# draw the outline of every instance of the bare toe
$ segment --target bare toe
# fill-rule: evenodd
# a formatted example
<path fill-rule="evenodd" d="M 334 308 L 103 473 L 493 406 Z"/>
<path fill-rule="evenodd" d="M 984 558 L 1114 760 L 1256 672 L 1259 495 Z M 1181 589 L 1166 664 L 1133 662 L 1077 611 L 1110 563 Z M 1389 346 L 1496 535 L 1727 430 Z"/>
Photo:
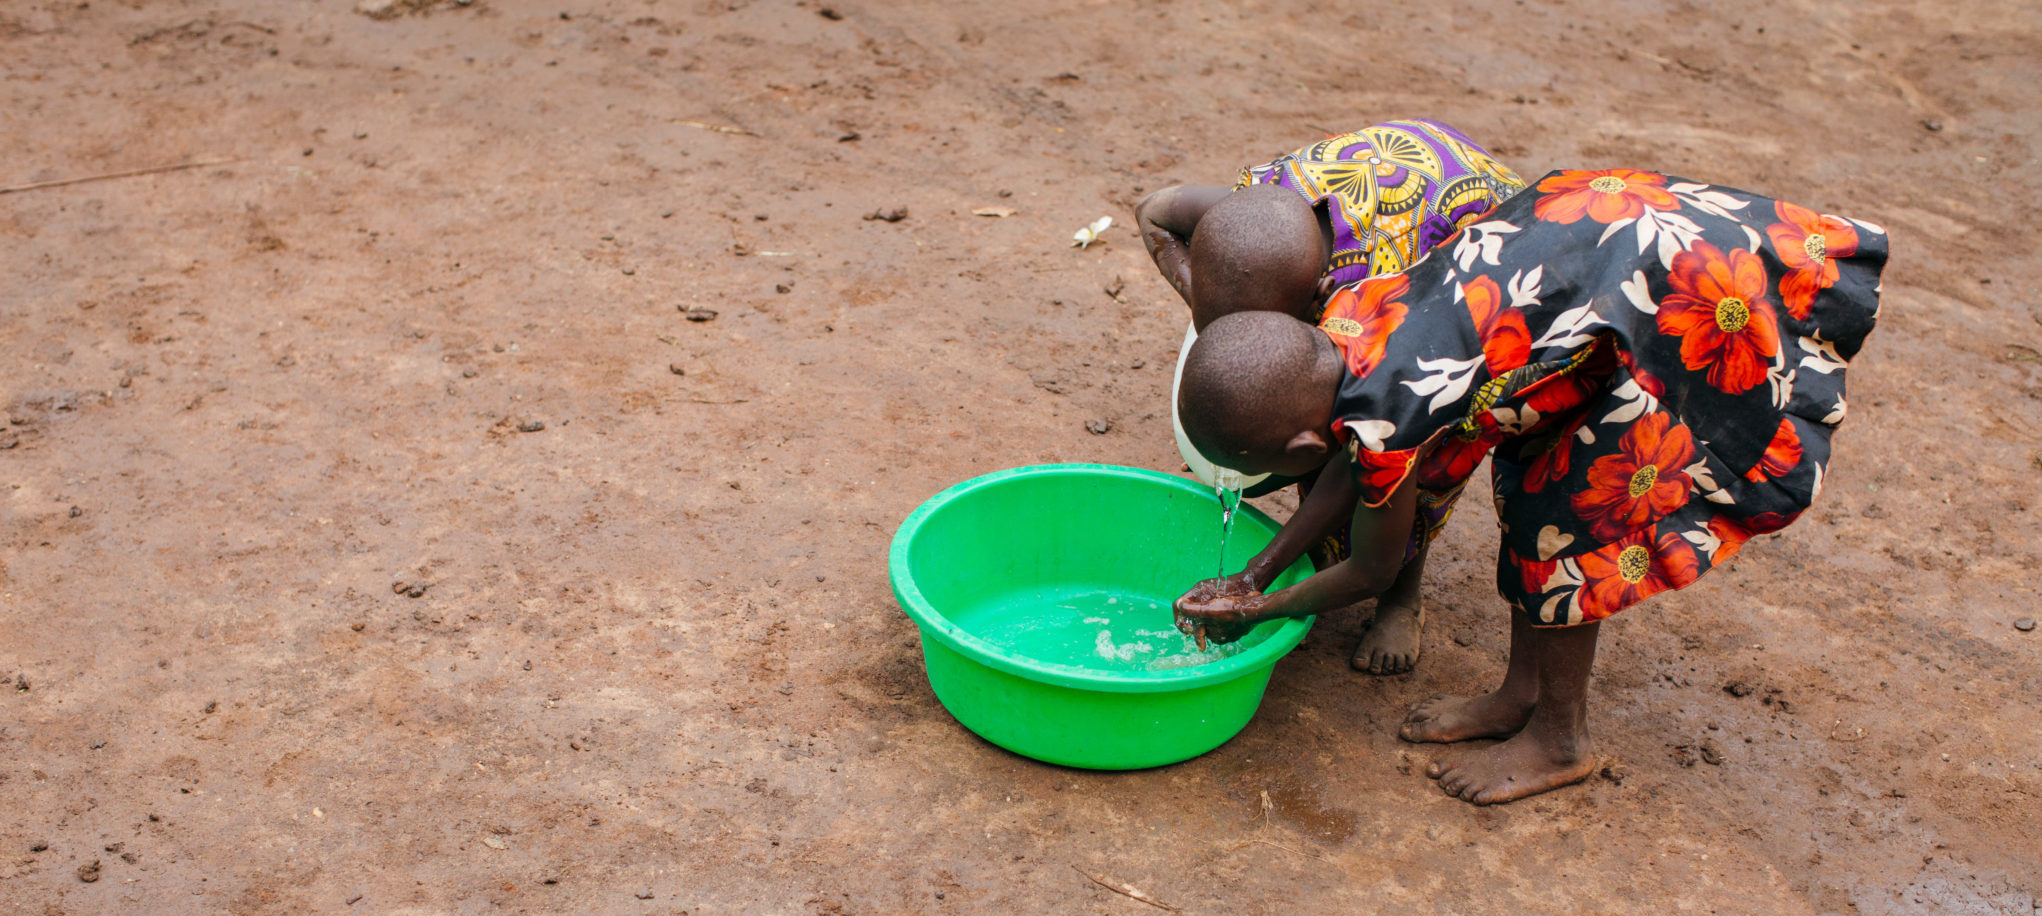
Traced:
<path fill-rule="evenodd" d="M 1568 785 L 1585 778 L 1593 767 L 1594 758 L 1583 741 L 1573 739 L 1557 740 L 1552 732 L 1538 733 L 1528 730 L 1500 744 L 1459 753 L 1456 757 L 1436 763 L 1428 769 L 1445 793 L 1477 805 L 1501 804 Z"/>
<path fill-rule="evenodd" d="M 1413 706 L 1406 718 L 1406 724 L 1428 721 L 1436 716 L 1438 710 L 1445 703 L 1455 698 L 1442 694 L 1437 694 Z"/>
<path fill-rule="evenodd" d="M 1405 607 L 1379 607 L 1375 618 L 1352 656 L 1352 667 L 1378 676 L 1400 674 L 1412 670 L 1420 653 L 1419 644 L 1422 631 L 1422 614 L 1418 609 Z"/>
<path fill-rule="evenodd" d="M 1413 708 L 1398 731 L 1400 738 L 1416 743 L 1448 743 L 1477 738 L 1509 736 L 1517 732 L 1528 719 L 1531 704 L 1528 700 L 1499 692 L 1472 698 L 1434 697 Z"/>

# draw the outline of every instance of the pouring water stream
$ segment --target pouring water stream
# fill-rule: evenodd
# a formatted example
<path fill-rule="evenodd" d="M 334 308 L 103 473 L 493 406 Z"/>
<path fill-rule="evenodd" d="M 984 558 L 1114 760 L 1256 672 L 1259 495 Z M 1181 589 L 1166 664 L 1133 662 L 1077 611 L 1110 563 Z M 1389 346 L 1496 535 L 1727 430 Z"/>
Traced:
<path fill-rule="evenodd" d="M 1219 503 L 1221 512 L 1221 531 L 1217 578 L 1224 578 L 1226 574 L 1226 552 L 1235 513 L 1242 499 L 1242 494 L 1238 475 L 1227 469 L 1216 469 L 1214 491 Z"/>

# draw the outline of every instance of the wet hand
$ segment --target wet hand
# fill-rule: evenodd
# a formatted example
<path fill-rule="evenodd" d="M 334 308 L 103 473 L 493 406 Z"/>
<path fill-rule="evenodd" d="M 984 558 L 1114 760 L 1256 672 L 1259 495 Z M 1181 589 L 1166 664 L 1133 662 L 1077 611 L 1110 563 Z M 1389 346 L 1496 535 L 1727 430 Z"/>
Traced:
<path fill-rule="evenodd" d="M 1188 600 L 1203 604 L 1219 597 L 1239 597 L 1259 594 L 1262 590 L 1245 572 L 1198 582 L 1179 599 L 1179 605 Z"/>
<path fill-rule="evenodd" d="M 1205 650 L 1207 640 L 1223 643 L 1233 642 L 1243 637 L 1258 622 L 1268 616 L 1268 599 L 1243 574 L 1200 582 L 1174 603 L 1176 623 L 1180 631 L 1197 639 L 1200 650 Z"/>

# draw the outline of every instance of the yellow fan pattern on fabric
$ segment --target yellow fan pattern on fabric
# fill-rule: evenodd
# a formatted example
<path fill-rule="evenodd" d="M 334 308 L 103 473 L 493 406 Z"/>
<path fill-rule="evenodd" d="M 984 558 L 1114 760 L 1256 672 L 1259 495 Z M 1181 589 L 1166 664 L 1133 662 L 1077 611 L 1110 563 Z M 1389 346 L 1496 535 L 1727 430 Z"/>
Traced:
<path fill-rule="evenodd" d="M 1403 270 L 1439 242 L 1525 187 L 1520 177 L 1459 131 L 1433 121 L 1411 120 L 1379 124 L 1319 141 L 1268 163 L 1241 170 L 1236 188 L 1265 183 L 1290 187 L 1316 206 L 1324 205 L 1336 239 L 1327 270 L 1338 283 Z"/>

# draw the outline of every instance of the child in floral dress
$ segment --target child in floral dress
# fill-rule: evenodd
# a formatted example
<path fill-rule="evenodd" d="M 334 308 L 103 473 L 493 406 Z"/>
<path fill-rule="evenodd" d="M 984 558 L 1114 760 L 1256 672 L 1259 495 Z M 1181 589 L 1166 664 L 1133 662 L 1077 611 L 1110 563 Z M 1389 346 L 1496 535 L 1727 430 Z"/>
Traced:
<path fill-rule="evenodd" d="M 1656 593 L 1686 586 L 1736 553 L 1751 537 L 1783 529 L 1820 495 L 1833 429 L 1845 418 L 1844 372 L 1875 323 L 1887 239 L 1878 227 L 1734 190 L 1631 169 L 1556 172 L 1446 241 L 1411 269 L 1341 287 L 1315 328 L 1272 313 L 1240 313 L 1212 322 L 1187 360 L 1182 401 L 1187 432 L 1202 452 L 1243 471 L 1297 472 L 1327 466 L 1296 518 L 1315 525 L 1341 500 L 1356 497 L 1350 559 L 1296 586 L 1264 595 L 1246 575 L 1202 582 L 1177 601 L 1180 626 L 1226 638 L 1255 620 L 1314 614 L 1383 591 L 1438 528 L 1418 518 L 1419 490 L 1460 487 L 1488 455 L 1501 531 L 1497 588 L 1513 609 L 1510 666 L 1498 691 L 1471 699 L 1437 698 L 1415 707 L 1399 732 L 1406 740 L 1444 742 L 1497 736 L 1503 743 L 1445 757 L 1427 771 L 1452 795 L 1480 804 L 1508 801 L 1582 779 L 1592 767 L 1584 703 L 1599 621 Z M 1280 535 L 1248 568 L 1283 569 L 1303 538 Z"/>
<path fill-rule="evenodd" d="M 1187 332 L 1187 347 L 1198 329 L 1219 316 L 1247 310 L 1272 310 L 1314 323 L 1335 285 L 1406 268 L 1438 243 L 1525 187 L 1519 177 L 1460 131 L 1435 121 L 1414 119 L 1378 124 L 1316 142 L 1262 165 L 1243 168 L 1234 186 L 1177 185 L 1148 195 L 1135 208 L 1144 241 L 1158 268 L 1191 308 L 1193 330 Z M 1408 672 L 1418 657 L 1422 622 L 1422 556 L 1407 566 L 1402 583 L 1379 599 L 1375 619 L 1353 656 L 1353 667 L 1380 675 Z M 1336 525 L 1313 549 L 1315 563 L 1329 564 L 1345 557 L 1345 525 Z M 1428 494 L 1427 510 L 1442 521 L 1459 491 Z M 1276 491 L 1294 480 L 1280 477 L 1248 490 L 1250 496 Z"/>

